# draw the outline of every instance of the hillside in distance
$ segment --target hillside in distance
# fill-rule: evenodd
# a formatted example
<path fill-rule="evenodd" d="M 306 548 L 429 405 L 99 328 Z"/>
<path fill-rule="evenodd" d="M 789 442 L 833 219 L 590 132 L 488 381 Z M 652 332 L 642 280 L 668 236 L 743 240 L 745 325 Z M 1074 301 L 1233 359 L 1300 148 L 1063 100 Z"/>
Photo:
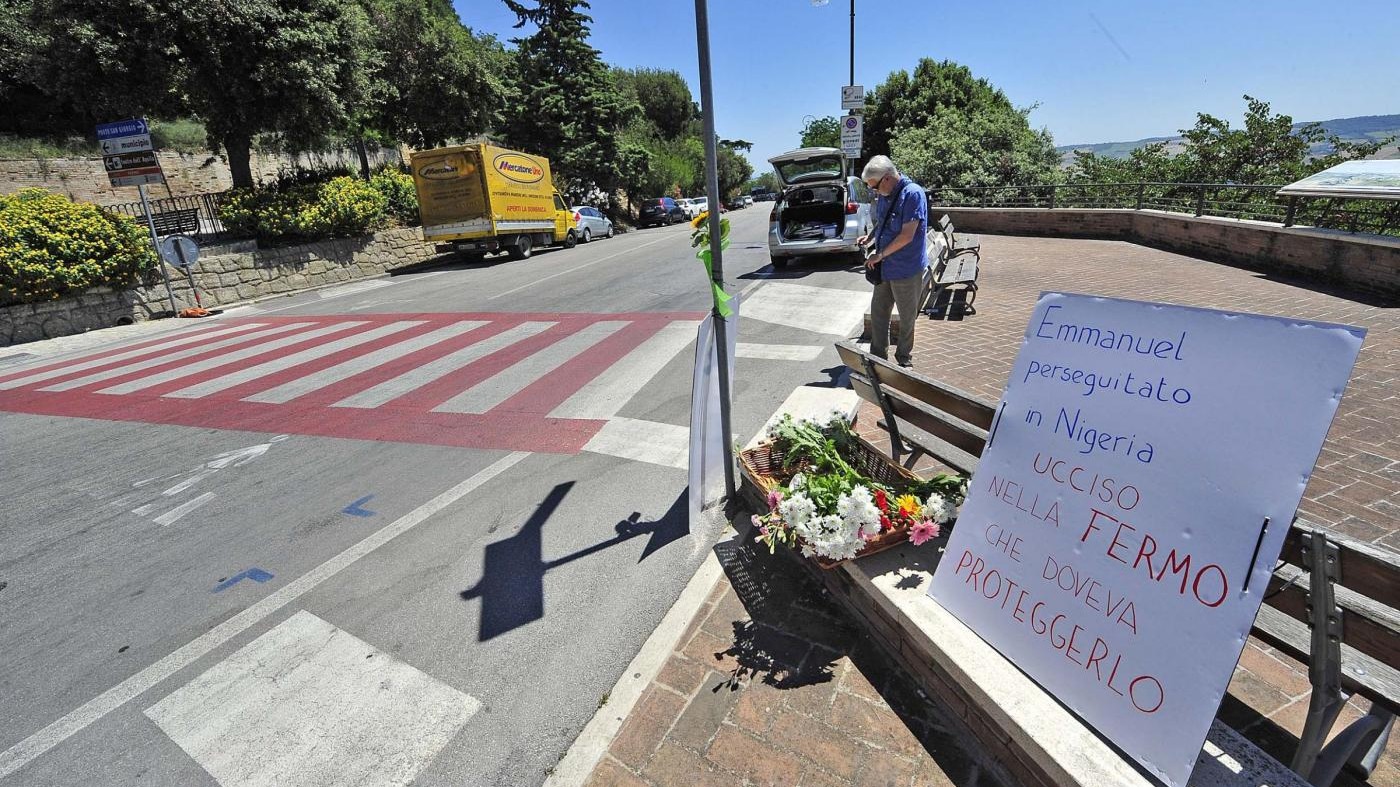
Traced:
<path fill-rule="evenodd" d="M 1332 119 L 1320 122 L 1325 132 L 1347 141 L 1361 142 L 1368 141 L 1378 141 L 1392 136 L 1400 138 L 1400 114 L 1389 114 Z M 1082 144 L 1057 146 L 1065 166 L 1073 162 L 1073 150 L 1091 151 L 1099 155 L 1116 159 L 1127 158 L 1133 150 L 1153 143 L 1168 142 L 1168 152 L 1174 152 L 1180 148 L 1183 139 L 1180 135 L 1143 138 L 1135 141 Z M 1372 158 L 1381 159 L 1400 158 L 1400 140 L 1378 151 Z M 1320 143 L 1313 146 L 1311 153 L 1315 156 L 1324 155 L 1332 150 L 1328 143 Z M 1307 123 L 1295 123 L 1293 127 L 1296 131 Z"/>

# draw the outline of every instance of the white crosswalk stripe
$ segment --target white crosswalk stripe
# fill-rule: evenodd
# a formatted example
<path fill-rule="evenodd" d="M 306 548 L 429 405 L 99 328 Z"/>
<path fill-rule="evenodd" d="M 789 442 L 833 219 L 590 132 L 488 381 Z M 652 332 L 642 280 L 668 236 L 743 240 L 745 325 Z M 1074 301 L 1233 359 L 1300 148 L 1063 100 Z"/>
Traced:
<path fill-rule="evenodd" d="M 5 381 L 0 381 L 0 391 L 20 387 L 55 377 L 66 375 L 92 368 L 143 356 L 172 348 L 205 341 L 217 336 L 243 332 L 263 326 L 259 323 L 249 323 L 199 332 L 133 350 L 112 355 L 104 355 L 85 361 Z"/>
<path fill-rule="evenodd" d="M 438 379 L 479 359 L 539 333 L 555 325 L 554 322 L 533 321 L 526 322 L 445 356 L 337 402 L 331 406 L 353 408 L 375 408 Z"/>
<path fill-rule="evenodd" d="M 517 363 L 434 408 L 434 412 L 446 412 L 479 414 L 487 412 L 543 376 L 629 324 L 621 321 L 595 322 Z"/>
<path fill-rule="evenodd" d="M 270 389 L 245 397 L 243 401 L 280 404 L 321 389 L 380 366 L 388 362 L 489 324 L 482 321 L 461 321 L 366 354 L 356 357 L 315 373 L 301 377 Z"/>
<path fill-rule="evenodd" d="M 112 368 L 43 388 L 42 390 L 54 392 L 66 391 L 162 365 L 175 361 L 231 346 L 244 343 L 253 339 L 284 333 L 313 325 L 315 323 L 292 323 L 270 327 L 170 354 L 154 356 L 140 361 Z"/>
<path fill-rule="evenodd" d="M 423 324 L 422 320 L 410 320 L 389 323 L 360 333 L 306 349 L 296 353 L 232 372 L 164 395 L 173 398 L 200 398 L 320 358 Z"/>
<path fill-rule="evenodd" d="M 553 410 L 549 416 L 556 418 L 603 419 L 613 417 L 636 392 L 641 389 L 682 350 L 693 342 L 696 336 L 698 321 L 682 321 L 668 324 Z"/>
<path fill-rule="evenodd" d="M 222 366 L 240 361 L 271 351 L 363 325 L 363 321 L 347 321 L 259 343 L 189 364 L 99 390 L 101 394 L 118 395 L 131 393 Z"/>

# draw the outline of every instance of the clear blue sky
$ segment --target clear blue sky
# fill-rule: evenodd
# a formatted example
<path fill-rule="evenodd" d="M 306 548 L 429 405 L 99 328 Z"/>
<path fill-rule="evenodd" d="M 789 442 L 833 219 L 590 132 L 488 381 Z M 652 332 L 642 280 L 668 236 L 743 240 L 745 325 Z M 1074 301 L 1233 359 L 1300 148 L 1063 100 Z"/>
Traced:
<path fill-rule="evenodd" d="M 921 57 L 955 60 L 1002 89 L 1017 106 L 1039 105 L 1030 116 L 1033 126 L 1049 128 L 1058 144 L 1122 141 L 1169 134 L 1193 124 L 1199 110 L 1239 123 L 1247 92 L 1300 121 L 1400 112 L 1400 0 L 1337 0 L 1327 3 L 1292 0 L 1176 0 L 1170 4 L 1137 0 L 991 0 L 984 2 L 937 0 L 856 0 L 856 82 L 870 90 L 895 70 L 911 70 Z M 839 87 L 848 81 L 849 0 L 814 7 L 810 0 L 709 0 L 709 10 L 717 132 L 722 137 L 748 139 L 756 144 L 749 157 L 758 172 L 767 169 L 766 158 L 795 147 L 805 115 L 839 114 Z M 700 101 L 693 1 L 689 0 L 592 0 L 592 44 L 611 65 L 675 69 L 684 76 Z M 464 24 L 507 40 L 528 31 L 512 30 L 515 19 L 500 0 L 454 0 Z"/>

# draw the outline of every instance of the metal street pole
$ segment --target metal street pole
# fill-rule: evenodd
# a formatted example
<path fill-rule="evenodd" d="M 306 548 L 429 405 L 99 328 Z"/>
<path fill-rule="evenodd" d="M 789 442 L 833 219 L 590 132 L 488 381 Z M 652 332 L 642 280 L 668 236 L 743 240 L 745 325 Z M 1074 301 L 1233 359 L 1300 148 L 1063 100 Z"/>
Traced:
<path fill-rule="evenodd" d="M 850 65 L 848 85 L 854 85 L 854 53 L 855 31 L 855 0 L 850 0 Z"/>
<path fill-rule="evenodd" d="M 159 267 L 163 275 L 171 309 L 171 317 L 179 317 L 166 264 L 161 255 L 158 235 L 154 224 L 152 212 L 148 200 L 144 184 L 138 184 L 138 190 L 143 210 L 147 219 L 148 227 Z"/>
<path fill-rule="evenodd" d="M 712 92 L 707 7 L 707 0 L 695 0 L 700 85 L 706 167 L 706 190 L 709 207 L 708 220 L 713 282 L 723 288 L 723 273 L 721 239 L 721 206 L 718 182 L 714 102 Z M 712 310 L 716 342 L 726 497 L 730 508 L 737 500 L 732 443 L 731 413 L 727 326 L 716 305 Z"/>

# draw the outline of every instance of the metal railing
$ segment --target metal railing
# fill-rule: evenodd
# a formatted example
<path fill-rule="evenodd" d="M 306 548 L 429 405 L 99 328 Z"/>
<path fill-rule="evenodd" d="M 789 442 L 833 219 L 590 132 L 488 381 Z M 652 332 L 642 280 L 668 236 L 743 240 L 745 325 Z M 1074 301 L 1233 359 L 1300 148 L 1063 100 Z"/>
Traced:
<path fill-rule="evenodd" d="M 218 209 L 223 193 L 208 193 L 196 195 L 172 197 L 148 200 L 158 235 L 185 234 L 203 243 L 232 240 L 220 219 Z M 102 206 L 106 210 L 134 218 L 145 226 L 146 219 L 141 202 Z"/>
<path fill-rule="evenodd" d="M 1276 223 L 1286 227 L 1298 225 L 1375 234 L 1400 235 L 1400 200 L 1356 199 L 1286 196 L 1276 195 L 1279 185 L 1260 185 L 1140 182 L 1136 183 L 1101 183 L 949 188 L 928 188 L 930 203 L 946 207 L 1019 208 L 1082 208 L 1152 210 Z"/>

